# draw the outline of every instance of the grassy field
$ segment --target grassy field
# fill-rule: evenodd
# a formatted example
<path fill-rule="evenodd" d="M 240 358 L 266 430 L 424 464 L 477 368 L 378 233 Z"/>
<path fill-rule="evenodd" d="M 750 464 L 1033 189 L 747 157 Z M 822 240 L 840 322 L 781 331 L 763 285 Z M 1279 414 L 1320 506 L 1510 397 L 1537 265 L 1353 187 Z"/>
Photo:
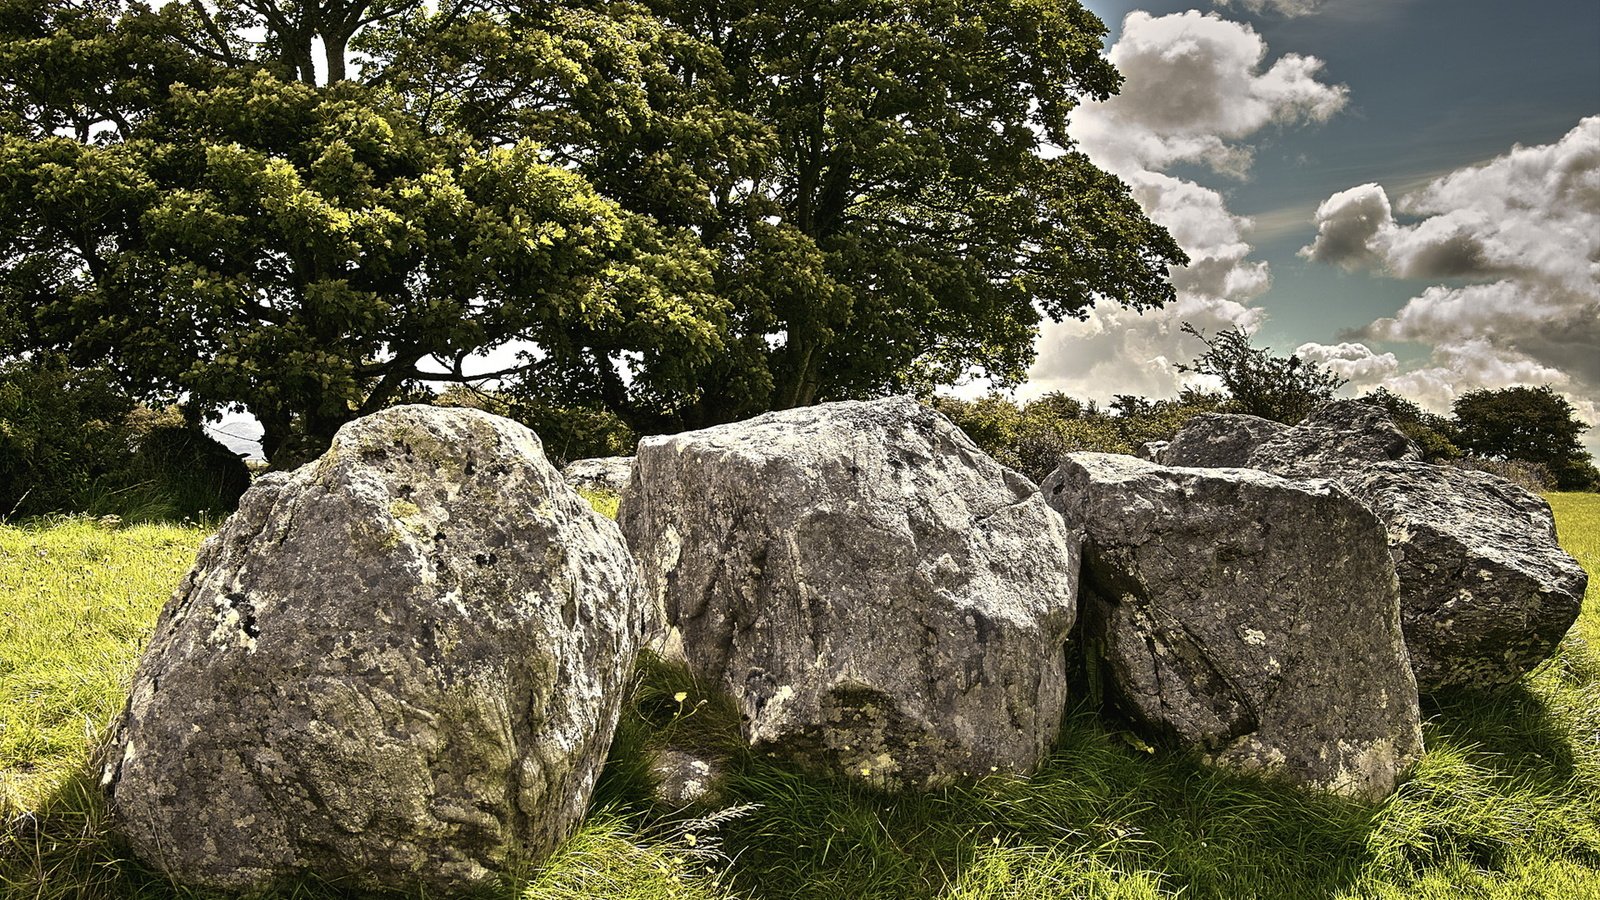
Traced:
<path fill-rule="evenodd" d="M 644 673 L 588 822 L 552 859 L 506 883 L 503 900 L 697 900 L 807 898 L 975 900 L 1337 898 L 1600 899 L 1600 653 L 1600 581 L 1595 579 L 1582 619 L 1556 658 L 1510 690 L 1427 707 L 1428 754 L 1401 792 L 1377 808 L 1321 798 L 1200 769 L 1188 761 L 1150 753 L 1085 709 L 1073 712 L 1051 764 L 1030 780 L 1000 779 L 931 795 L 886 797 L 735 756 L 720 811 L 679 814 L 652 807 L 638 751 L 664 740 L 721 749 L 737 745 L 733 715 L 677 672 L 657 666 Z M 177 891 L 129 859 L 107 832 L 92 778 L 84 773 L 91 746 L 123 702 L 123 684 L 159 607 L 188 566 L 204 531 L 193 527 L 114 528 L 85 520 L 0 530 L 0 898 L 146 898 L 203 896 Z M 1553 495 L 1562 541 L 1593 572 L 1600 569 L 1600 495 Z M 335 898 L 333 890 L 302 884 L 281 896 Z"/>

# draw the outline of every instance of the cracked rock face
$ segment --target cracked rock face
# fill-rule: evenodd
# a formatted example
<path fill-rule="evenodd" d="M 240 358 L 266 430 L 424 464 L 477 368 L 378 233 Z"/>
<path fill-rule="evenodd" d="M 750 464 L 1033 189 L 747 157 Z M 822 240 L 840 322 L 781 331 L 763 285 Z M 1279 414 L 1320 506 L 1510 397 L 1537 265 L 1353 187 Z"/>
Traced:
<path fill-rule="evenodd" d="M 1425 693 L 1463 686 L 1486 687 L 1513 683 L 1554 652 L 1579 615 L 1589 576 L 1558 544 L 1551 507 L 1541 498 L 1504 479 L 1487 473 L 1415 462 L 1381 463 L 1341 474 L 1340 481 L 1370 505 L 1386 523 L 1401 586 L 1403 626 L 1419 686 Z"/>
<path fill-rule="evenodd" d="M 1083 630 L 1091 664 L 1099 663 L 1111 697 L 1150 735 L 1202 753 L 1213 765 L 1277 777 L 1309 787 L 1367 800 L 1385 798 L 1422 751 L 1417 693 L 1400 628 L 1396 581 L 1381 522 L 1340 487 L 1325 481 L 1295 482 L 1251 470 L 1171 468 L 1126 456 L 1082 453 L 1066 456 L 1041 491 L 1069 524 L 1085 528 Z"/>
<path fill-rule="evenodd" d="M 697 675 L 730 691 L 744 715 L 745 735 L 755 749 L 887 789 L 926 788 L 993 772 L 1028 773 L 1041 762 L 1059 727 L 1066 700 L 1064 644 L 1075 619 L 1079 540 L 1046 505 L 1031 482 L 993 461 L 945 418 L 905 398 L 866 403 L 846 402 L 768 414 L 746 422 L 642 441 L 618 518 L 640 562 L 646 587 Z"/>
<path fill-rule="evenodd" d="M 530 430 L 475 410 L 399 406 L 345 426 L 324 457 L 291 473 L 265 476 L 243 498 L 240 509 L 202 548 L 195 567 L 163 610 L 104 759 L 103 776 L 116 817 L 137 855 L 183 884 L 254 890 L 304 873 L 370 888 L 451 892 L 491 883 L 512 855 L 542 856 L 577 826 L 605 757 L 642 627 L 638 576 L 618 530 L 565 485 Z"/>
<path fill-rule="evenodd" d="M 1512 683 L 1553 653 L 1578 616 L 1587 579 L 1580 565 L 1559 547 L 1548 503 L 1510 482 L 1491 474 L 1420 462 L 1416 445 L 1400 431 L 1382 408 L 1357 401 L 1340 401 L 1326 405 L 1296 427 L 1279 429 L 1253 445 L 1241 439 L 1222 462 L 1200 451 L 1216 433 L 1242 428 L 1240 416 L 1199 416 L 1179 433 L 1161 459 L 1168 465 L 1245 465 L 1289 478 L 1332 478 L 1369 506 L 1385 523 L 1398 574 L 1404 630 L 1419 689 L 1425 694 L 1460 687 L 1492 687 Z"/>
<path fill-rule="evenodd" d="M 631 476 L 634 457 L 604 457 L 575 460 L 562 469 L 562 475 L 574 489 L 601 491 L 621 495 L 626 489 Z"/>

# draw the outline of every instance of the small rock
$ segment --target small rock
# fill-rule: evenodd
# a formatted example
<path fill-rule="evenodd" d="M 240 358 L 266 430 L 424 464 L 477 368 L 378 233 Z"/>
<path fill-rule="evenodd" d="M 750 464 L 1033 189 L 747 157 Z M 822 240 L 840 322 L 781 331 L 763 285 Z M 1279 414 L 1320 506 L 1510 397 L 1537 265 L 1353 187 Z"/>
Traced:
<path fill-rule="evenodd" d="M 727 773 L 725 761 L 709 755 L 672 748 L 651 751 L 650 768 L 657 780 L 655 795 L 658 803 L 673 808 L 710 805 L 720 801 Z"/>
<path fill-rule="evenodd" d="M 574 489 L 606 492 L 620 496 L 626 489 L 631 476 L 634 457 L 602 457 L 576 460 L 568 464 L 562 471 L 563 476 Z"/>

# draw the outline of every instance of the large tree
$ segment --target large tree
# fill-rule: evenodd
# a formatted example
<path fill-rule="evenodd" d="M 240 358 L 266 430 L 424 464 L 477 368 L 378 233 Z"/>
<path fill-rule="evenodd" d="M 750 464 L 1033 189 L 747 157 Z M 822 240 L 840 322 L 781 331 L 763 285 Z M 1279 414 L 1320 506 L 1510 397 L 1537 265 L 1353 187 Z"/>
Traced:
<path fill-rule="evenodd" d="M 764 409 L 922 388 L 981 374 L 1003 387 L 1025 378 L 1041 317 L 1083 316 L 1098 299 L 1151 308 L 1172 298 L 1166 266 L 1187 261 L 1168 233 L 1146 219 L 1123 184 L 1077 152 L 1067 132 L 1071 112 L 1081 100 L 1114 94 L 1121 78 L 1101 54 L 1104 24 L 1073 0 L 657 0 L 649 4 L 671 26 L 716 49 L 727 72 L 729 102 L 761 121 L 771 138 L 740 160 L 744 174 L 712 195 L 709 217 L 695 224 L 718 255 L 718 290 L 734 310 L 728 351 L 680 417 L 687 424 L 720 421 Z M 627 196 L 626 173 L 602 165 L 587 171 L 608 190 Z"/>
<path fill-rule="evenodd" d="M 156 9 L 127 1 L 0 0 L 0 309 L 20 310 L 29 343 L 111 365 L 143 393 L 207 411 L 241 403 L 262 419 L 275 464 L 316 451 L 340 424 L 431 382 L 501 374 L 536 404 L 606 409 L 647 430 L 733 419 L 763 409 L 904 389 L 978 372 L 1013 382 L 1025 371 L 1039 317 L 1080 314 L 1098 298 L 1151 307 L 1171 296 L 1164 266 L 1183 257 L 1167 234 L 1144 218 L 1122 185 L 1073 151 L 1065 130 L 1075 102 L 1114 91 L 1118 76 L 1099 54 L 1102 25 L 1076 2 L 503 3 L 498 0 L 175 0 Z M 498 374 L 471 370 L 472 355 L 510 343 L 524 348 L 521 362 Z"/>
<path fill-rule="evenodd" d="M 319 449 L 341 423 L 389 403 L 417 381 L 466 379 L 470 354 L 516 340 L 555 349 L 582 333 L 637 356 L 635 373 L 664 392 L 692 391 L 697 369 L 722 347 L 727 304 L 711 294 L 711 258 L 688 229 L 659 223 L 604 196 L 540 137 L 581 131 L 570 122 L 588 116 L 670 117 L 645 78 L 671 48 L 647 14 L 551 7 L 532 19 L 520 11 L 337 0 L 299 4 L 252 0 L 233 5 L 80 5 L 54 0 L 10 0 L 0 15 L 0 116 L 0 284 L 7 307 L 27 309 L 35 345 L 64 347 L 81 362 L 106 360 L 145 394 L 187 398 L 198 409 L 244 404 L 264 422 L 266 452 L 276 462 L 293 462 Z M 476 37 L 457 52 L 491 74 L 456 72 L 446 85 L 394 84 L 464 28 Z M 515 82 L 499 101 L 541 125 L 490 135 L 463 126 L 490 80 Z M 364 42 L 368 50 L 349 68 L 345 58 Z"/>

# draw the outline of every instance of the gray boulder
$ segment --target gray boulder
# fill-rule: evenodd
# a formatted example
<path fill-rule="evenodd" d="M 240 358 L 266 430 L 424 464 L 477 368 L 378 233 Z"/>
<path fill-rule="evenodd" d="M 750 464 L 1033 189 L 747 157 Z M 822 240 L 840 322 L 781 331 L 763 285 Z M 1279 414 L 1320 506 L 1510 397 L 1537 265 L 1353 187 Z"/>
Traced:
<path fill-rule="evenodd" d="M 605 457 L 575 460 L 562 469 L 562 475 L 574 489 L 604 492 L 619 495 L 623 493 L 629 482 L 634 461 L 633 457 Z"/>
<path fill-rule="evenodd" d="M 1323 481 L 1295 482 L 1250 470 L 1170 468 L 1126 456 L 1082 453 L 1066 456 L 1042 490 L 1070 525 L 1084 527 L 1083 634 L 1112 697 L 1148 734 L 1199 752 L 1213 765 L 1282 778 L 1305 786 L 1371 801 L 1388 795 L 1422 751 L 1417 693 L 1400 629 L 1396 582 L 1382 526 L 1371 512 L 1336 485 Z"/>
<path fill-rule="evenodd" d="M 1193 416 L 1153 460 L 1164 465 L 1194 467 L 1242 467 L 1248 465 L 1252 455 L 1258 447 L 1288 430 L 1289 426 L 1261 417 L 1239 414 L 1206 413 Z"/>
<path fill-rule="evenodd" d="M 1262 442 L 1250 455 L 1247 465 L 1289 477 L 1330 477 L 1367 464 L 1394 461 L 1421 460 L 1421 452 L 1415 443 L 1397 427 L 1384 408 L 1357 400 L 1343 400 L 1326 404 L 1295 426 L 1284 430 Z"/>
<path fill-rule="evenodd" d="M 899 397 L 871 403 L 845 402 L 768 414 L 750 421 L 643 441 L 618 518 L 640 563 L 648 593 L 660 607 L 691 670 L 731 693 L 744 718 L 744 734 L 754 749 L 890 790 L 933 787 L 964 777 L 1032 771 L 1042 760 L 1060 725 L 1066 697 L 1064 645 L 1075 618 L 1079 543 L 1026 479 L 992 460 L 942 415 Z"/>
<path fill-rule="evenodd" d="M 592 512 L 545 459 L 536 435 L 519 425 L 478 411 L 411 406 L 391 409 L 346 425 L 322 458 L 291 473 L 260 478 L 222 529 L 204 544 L 195 567 L 166 606 L 135 675 L 129 704 L 117 723 L 102 768 L 111 806 L 136 855 L 185 885 L 254 890 L 304 874 L 364 888 L 452 893 L 489 884 L 513 857 L 539 857 L 569 834 L 582 816 L 609 744 L 642 628 L 638 575 L 615 524 Z"/>
<path fill-rule="evenodd" d="M 1465 686 L 1486 687 L 1512 683 L 1553 653 L 1580 613 L 1588 577 L 1578 563 L 1559 547 L 1550 507 L 1543 499 L 1506 480 L 1484 472 L 1412 462 L 1378 463 L 1340 473 L 1340 482 L 1370 505 L 1385 522 L 1401 585 L 1403 626 L 1418 684 L 1424 693 Z"/>

